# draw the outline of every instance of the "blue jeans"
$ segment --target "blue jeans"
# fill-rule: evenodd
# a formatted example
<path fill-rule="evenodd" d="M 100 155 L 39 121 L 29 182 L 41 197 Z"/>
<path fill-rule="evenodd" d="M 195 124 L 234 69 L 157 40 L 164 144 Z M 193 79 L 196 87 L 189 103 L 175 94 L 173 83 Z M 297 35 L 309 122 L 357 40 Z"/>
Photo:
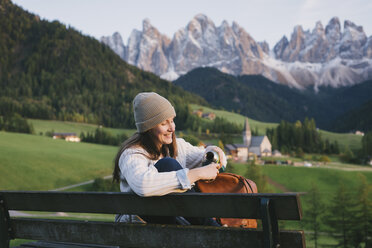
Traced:
<path fill-rule="evenodd" d="M 185 225 L 190 224 L 196 225 L 200 225 L 221 226 L 212 218 L 202 218 L 186 217 L 188 218 L 169 216 L 139 216 L 148 223 L 161 224 L 181 224 Z M 168 157 L 161 159 L 154 165 L 160 173 L 164 172 L 177 171 L 184 168 L 180 165 L 176 159 Z M 184 193 L 191 192 L 196 192 L 193 188 Z"/>

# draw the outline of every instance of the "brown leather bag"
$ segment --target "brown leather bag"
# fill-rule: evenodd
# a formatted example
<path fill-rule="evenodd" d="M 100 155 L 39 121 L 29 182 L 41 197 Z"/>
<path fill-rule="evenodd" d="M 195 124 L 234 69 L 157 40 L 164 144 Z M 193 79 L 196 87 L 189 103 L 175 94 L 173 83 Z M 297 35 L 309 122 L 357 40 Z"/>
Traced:
<path fill-rule="evenodd" d="M 215 180 L 211 181 L 196 181 L 197 191 L 204 193 L 257 193 L 257 187 L 255 183 L 251 180 L 245 178 L 239 175 L 231 173 L 219 173 Z M 257 228 L 257 220 L 253 219 L 224 218 L 216 218 L 217 222 L 218 222 L 222 225 L 226 225 L 230 227 L 255 228 Z"/>

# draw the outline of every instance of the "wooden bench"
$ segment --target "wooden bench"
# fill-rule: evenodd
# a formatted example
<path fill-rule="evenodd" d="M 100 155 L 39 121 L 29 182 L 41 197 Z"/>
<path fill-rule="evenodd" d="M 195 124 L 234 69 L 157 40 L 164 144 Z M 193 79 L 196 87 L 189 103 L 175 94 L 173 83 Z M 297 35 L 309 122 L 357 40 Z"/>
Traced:
<path fill-rule="evenodd" d="M 74 192 L 0 191 L 0 247 L 9 247 L 10 239 L 26 239 L 56 242 L 65 242 L 126 247 L 170 247 L 174 248 L 201 247 L 268 247 L 294 248 L 305 247 L 304 231 L 290 231 L 278 230 L 278 220 L 300 220 L 302 216 L 299 194 L 295 193 L 275 194 L 202 194 L 198 193 L 180 194 L 174 194 L 158 197 L 140 197 L 134 194 L 122 193 Z M 9 217 L 9 210 L 87 213 L 99 213 L 112 214 L 121 213 L 145 215 L 200 217 L 254 218 L 262 220 L 262 230 L 250 229 L 204 226 L 189 226 L 118 223 L 113 222 L 65 220 L 39 218 Z"/>

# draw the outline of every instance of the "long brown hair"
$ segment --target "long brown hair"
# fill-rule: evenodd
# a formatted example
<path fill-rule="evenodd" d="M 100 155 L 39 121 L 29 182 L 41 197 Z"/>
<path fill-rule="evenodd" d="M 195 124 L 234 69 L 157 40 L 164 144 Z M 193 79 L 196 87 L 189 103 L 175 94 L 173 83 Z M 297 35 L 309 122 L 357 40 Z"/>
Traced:
<path fill-rule="evenodd" d="M 143 148 L 148 154 L 142 154 L 152 160 L 157 160 L 161 155 L 164 157 L 168 156 L 173 158 L 177 158 L 177 144 L 176 139 L 175 132 L 172 133 L 172 143 L 167 145 L 163 145 L 160 149 L 156 146 L 155 140 L 155 136 L 153 134 L 152 129 L 142 133 L 137 132 L 129 138 L 123 142 L 115 158 L 113 176 L 113 182 L 120 183 L 120 173 L 121 173 L 119 165 L 119 160 L 122 153 L 127 149 L 134 146 L 139 146 Z"/>

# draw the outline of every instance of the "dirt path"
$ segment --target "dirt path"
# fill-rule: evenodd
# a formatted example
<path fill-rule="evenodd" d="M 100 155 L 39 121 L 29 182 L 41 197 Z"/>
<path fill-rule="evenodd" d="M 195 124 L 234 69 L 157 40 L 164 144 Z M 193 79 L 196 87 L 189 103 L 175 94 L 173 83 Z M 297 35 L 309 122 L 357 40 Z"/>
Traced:
<path fill-rule="evenodd" d="M 51 190 L 48 191 L 62 191 L 73 188 L 89 184 L 91 184 L 95 181 L 94 180 L 90 180 L 88 181 L 82 182 L 77 184 L 71 185 L 70 185 L 63 187 Z M 112 178 L 112 175 L 107 176 L 103 177 L 104 179 L 108 179 Z"/>
<path fill-rule="evenodd" d="M 347 167 L 343 168 L 339 167 L 335 167 L 327 165 L 322 165 L 319 167 L 324 168 L 326 168 L 339 170 L 346 171 L 367 171 L 372 172 L 372 167 L 364 166 L 366 167 Z"/>
<path fill-rule="evenodd" d="M 283 185 L 273 180 L 269 177 L 267 177 L 267 179 L 268 183 L 272 185 L 276 188 L 277 188 L 282 191 L 285 192 L 292 192 Z"/>

